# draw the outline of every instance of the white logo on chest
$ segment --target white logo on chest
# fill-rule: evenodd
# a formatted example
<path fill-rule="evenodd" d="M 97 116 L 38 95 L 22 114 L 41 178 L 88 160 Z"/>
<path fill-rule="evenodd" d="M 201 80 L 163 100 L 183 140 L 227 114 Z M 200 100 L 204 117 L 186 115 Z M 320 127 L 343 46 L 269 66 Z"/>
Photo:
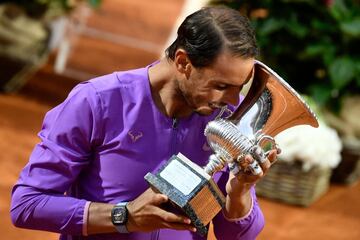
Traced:
<path fill-rule="evenodd" d="M 130 130 L 128 133 L 128 134 L 130 137 L 133 143 L 134 143 L 139 139 L 142 137 L 143 137 L 143 133 L 140 131 L 134 131 Z"/>

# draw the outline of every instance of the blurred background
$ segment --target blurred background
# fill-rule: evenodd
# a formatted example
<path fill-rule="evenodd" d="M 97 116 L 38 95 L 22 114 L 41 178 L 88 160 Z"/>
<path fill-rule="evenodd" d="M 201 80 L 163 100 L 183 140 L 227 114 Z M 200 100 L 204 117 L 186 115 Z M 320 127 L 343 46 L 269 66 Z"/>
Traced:
<path fill-rule="evenodd" d="M 150 0 L 14 0 L 0 2 L 0 210 L 2 239 L 57 239 L 57 234 L 19 229 L 12 226 L 9 215 L 9 206 L 11 189 L 26 162 L 34 145 L 39 141 L 36 135 L 40 128 L 45 112 L 64 100 L 70 90 L 81 81 L 116 71 L 142 67 L 160 58 L 165 48 L 174 38 L 176 29 L 185 16 L 205 5 L 226 5 L 249 17 L 255 29 L 261 52 L 259 58 L 278 73 L 305 98 L 320 119 L 320 128 L 315 130 L 302 126 L 292 128 L 278 135 L 277 140 L 283 150 L 281 157 L 266 177 L 257 186 L 259 201 L 265 215 L 266 227 L 257 239 L 360 239 L 360 187 L 358 183 L 360 175 L 360 65 L 360 0 L 332 0 L 314 1 L 298 0 L 260 1 Z M 211 234 L 208 239 L 216 239 Z"/>

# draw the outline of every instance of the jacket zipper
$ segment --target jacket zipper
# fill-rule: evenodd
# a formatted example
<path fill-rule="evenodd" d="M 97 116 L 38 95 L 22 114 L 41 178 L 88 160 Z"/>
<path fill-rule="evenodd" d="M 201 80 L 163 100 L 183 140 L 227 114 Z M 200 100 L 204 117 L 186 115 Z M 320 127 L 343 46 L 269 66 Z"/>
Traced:
<path fill-rule="evenodd" d="M 175 154 L 177 142 L 177 138 L 178 124 L 178 119 L 176 118 L 172 118 L 172 128 L 171 145 L 171 154 Z M 157 230 L 151 233 L 151 240 L 158 240 L 160 237 L 160 230 Z"/>
<path fill-rule="evenodd" d="M 176 154 L 177 137 L 178 128 L 179 120 L 177 118 L 173 118 L 172 121 L 172 133 L 171 150 L 171 154 Z"/>

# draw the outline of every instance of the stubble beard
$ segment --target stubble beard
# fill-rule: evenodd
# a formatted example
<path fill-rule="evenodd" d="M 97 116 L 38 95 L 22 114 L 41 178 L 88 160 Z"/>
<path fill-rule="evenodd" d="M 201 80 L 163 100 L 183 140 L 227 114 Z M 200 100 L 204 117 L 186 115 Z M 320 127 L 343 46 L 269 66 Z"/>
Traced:
<path fill-rule="evenodd" d="M 219 107 L 216 106 L 218 105 L 211 103 L 207 103 L 207 105 L 205 105 L 197 106 L 196 103 L 197 102 L 195 98 L 193 98 L 191 94 L 186 89 L 186 88 L 181 86 L 177 80 L 176 83 L 176 89 L 177 95 L 183 99 L 187 107 L 193 112 L 198 114 L 202 116 L 208 116 L 214 113 Z"/>

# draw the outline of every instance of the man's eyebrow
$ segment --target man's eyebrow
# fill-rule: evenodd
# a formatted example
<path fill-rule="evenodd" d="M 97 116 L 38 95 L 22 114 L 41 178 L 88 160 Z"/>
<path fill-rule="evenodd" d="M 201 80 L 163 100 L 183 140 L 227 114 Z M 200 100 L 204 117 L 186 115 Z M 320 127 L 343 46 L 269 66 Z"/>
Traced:
<path fill-rule="evenodd" d="M 245 82 L 242 84 L 240 85 L 242 86 L 246 85 L 253 77 L 255 69 L 255 68 L 254 66 L 247 76 Z M 237 85 L 225 83 L 226 85 L 234 87 L 240 87 Z"/>

